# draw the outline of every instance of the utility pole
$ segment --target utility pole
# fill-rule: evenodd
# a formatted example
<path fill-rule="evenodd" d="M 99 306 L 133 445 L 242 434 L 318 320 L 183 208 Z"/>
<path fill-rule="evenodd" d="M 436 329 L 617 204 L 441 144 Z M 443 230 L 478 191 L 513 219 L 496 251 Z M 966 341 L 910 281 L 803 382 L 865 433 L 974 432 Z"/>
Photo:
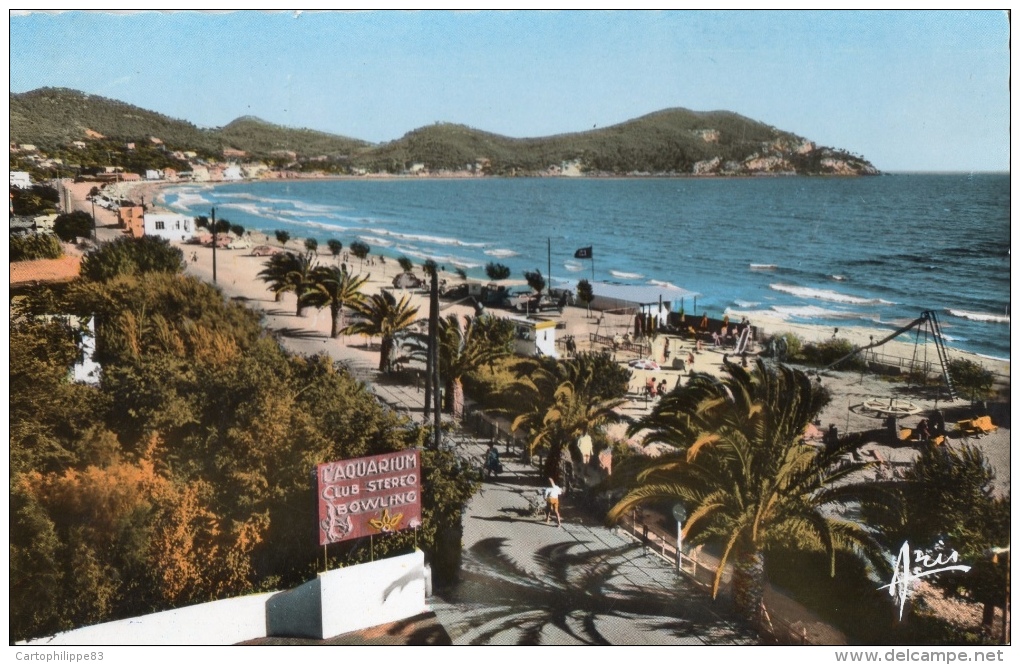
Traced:
<path fill-rule="evenodd" d="M 214 206 L 211 210 L 211 224 L 213 236 L 212 249 L 212 272 L 214 285 L 217 281 L 217 271 L 216 254 L 217 236 L 216 227 L 217 227 L 215 215 L 215 209 Z"/>
<path fill-rule="evenodd" d="M 433 403 L 434 431 L 433 447 L 438 450 L 441 442 L 441 410 L 440 379 L 438 349 L 438 320 L 439 314 L 438 291 L 438 271 L 432 271 L 431 276 L 429 326 L 428 341 L 428 363 L 429 367 L 427 380 L 425 413 L 427 420 L 429 409 L 428 399 L 431 395 Z"/>

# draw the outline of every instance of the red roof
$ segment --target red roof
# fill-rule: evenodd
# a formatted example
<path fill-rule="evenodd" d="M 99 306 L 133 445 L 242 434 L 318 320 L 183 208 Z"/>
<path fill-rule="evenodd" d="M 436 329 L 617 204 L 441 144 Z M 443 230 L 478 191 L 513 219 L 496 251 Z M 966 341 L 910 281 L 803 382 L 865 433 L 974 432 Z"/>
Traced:
<path fill-rule="evenodd" d="M 77 256 L 65 256 L 55 259 L 43 259 L 10 263 L 10 286 L 25 284 L 69 281 L 79 277 L 81 258 Z"/>

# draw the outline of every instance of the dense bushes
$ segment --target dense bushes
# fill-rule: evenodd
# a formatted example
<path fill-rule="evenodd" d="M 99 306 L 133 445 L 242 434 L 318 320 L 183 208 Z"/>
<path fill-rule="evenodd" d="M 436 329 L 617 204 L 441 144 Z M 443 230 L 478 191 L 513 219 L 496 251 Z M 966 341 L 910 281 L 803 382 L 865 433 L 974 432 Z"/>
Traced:
<path fill-rule="evenodd" d="M 980 364 L 972 360 L 964 358 L 954 358 L 949 361 L 948 366 L 949 373 L 954 385 L 961 396 L 974 400 L 979 400 L 987 397 L 991 394 L 994 381 L 994 374 Z"/>
<path fill-rule="evenodd" d="M 11 235 L 10 240 L 10 262 L 40 259 L 54 259 L 63 256 L 63 251 L 58 238 L 53 235 L 29 233 L 30 234 Z"/>
<path fill-rule="evenodd" d="M 140 238 L 121 238 L 113 242 L 107 243 L 88 253 L 83 260 L 80 275 L 94 281 L 105 281 L 120 275 L 129 275 L 153 272 L 174 273 L 182 272 L 184 265 L 183 252 L 178 248 L 173 246 L 165 239 L 153 236 L 144 236 Z"/>
<path fill-rule="evenodd" d="M 308 358 L 289 355 L 261 329 L 257 315 L 237 304 L 226 304 L 217 290 L 190 277 L 160 273 L 116 275 L 104 282 L 84 281 L 69 288 L 62 301 L 51 294 L 32 294 L 37 306 L 20 306 L 11 321 L 10 416 L 11 499 L 10 570 L 12 640 L 258 590 L 293 586 L 313 577 L 321 558 L 310 473 L 317 463 L 403 449 L 424 442 L 424 433 L 380 406 L 363 385 L 325 356 Z M 436 562 L 438 543 L 451 534 L 475 485 L 451 455 L 423 453 L 423 525 L 416 534 L 404 531 L 374 539 L 374 556 L 411 551 L 416 543 Z M 55 312 L 93 315 L 102 374 L 98 386 L 69 382 L 69 370 L 80 354 L 76 339 L 81 330 L 60 319 L 37 319 L 22 313 L 39 310 L 47 302 Z M 370 559 L 368 543 L 355 542 L 330 547 L 331 568 Z"/>
<path fill-rule="evenodd" d="M 840 338 L 833 338 L 817 343 L 809 343 L 804 345 L 800 352 L 800 357 L 805 363 L 824 367 L 829 366 L 852 353 L 856 347 L 848 340 Z M 844 360 L 834 369 L 845 370 L 861 369 L 865 367 L 864 359 L 855 355 Z"/>
<path fill-rule="evenodd" d="M 45 185 L 35 185 L 27 189 L 15 187 L 10 187 L 10 203 L 13 214 L 27 216 L 39 215 L 56 212 L 59 201 L 59 195 L 55 188 Z M 12 170 L 18 170 L 12 165 Z"/>
<path fill-rule="evenodd" d="M 60 214 L 54 221 L 54 233 L 62 240 L 66 242 L 73 242 L 78 238 L 87 238 L 93 236 L 94 226 L 94 221 L 91 215 L 82 211 L 77 211 L 70 213 Z"/>

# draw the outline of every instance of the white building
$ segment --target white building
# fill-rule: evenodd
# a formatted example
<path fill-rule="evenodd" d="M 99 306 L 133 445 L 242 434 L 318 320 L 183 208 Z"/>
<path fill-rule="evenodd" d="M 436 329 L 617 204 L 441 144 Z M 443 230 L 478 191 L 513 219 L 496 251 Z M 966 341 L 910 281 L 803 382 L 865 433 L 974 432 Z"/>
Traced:
<path fill-rule="evenodd" d="M 241 168 L 236 165 L 229 165 L 223 171 L 223 180 L 228 181 L 238 181 L 243 179 Z"/>
<path fill-rule="evenodd" d="M 28 172 L 12 172 L 10 174 L 10 186 L 22 189 L 30 189 L 32 186 L 31 180 Z"/>
<path fill-rule="evenodd" d="M 515 352 L 521 355 L 530 356 L 543 356 L 558 357 L 555 345 L 556 321 L 536 318 L 530 318 L 511 316 L 507 317 L 515 326 Z"/>
<path fill-rule="evenodd" d="M 171 241 L 186 241 L 194 237 L 195 226 L 193 218 L 189 216 L 177 213 L 146 213 L 143 218 L 144 235 L 161 237 Z"/>
<path fill-rule="evenodd" d="M 151 169 L 147 169 L 145 173 L 145 180 L 159 180 L 163 178 L 163 172 L 159 170 Z"/>

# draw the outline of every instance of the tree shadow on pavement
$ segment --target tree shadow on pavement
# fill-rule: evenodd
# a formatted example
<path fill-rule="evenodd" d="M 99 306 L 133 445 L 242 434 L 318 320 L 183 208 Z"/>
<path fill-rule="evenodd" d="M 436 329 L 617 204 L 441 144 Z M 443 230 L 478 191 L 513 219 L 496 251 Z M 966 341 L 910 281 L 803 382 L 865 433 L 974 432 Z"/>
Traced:
<path fill-rule="evenodd" d="M 701 641 L 718 644 L 754 644 L 757 638 L 739 620 L 719 617 L 722 607 L 714 605 L 692 586 L 679 579 L 676 589 L 641 588 L 631 584 L 620 569 L 634 565 L 629 555 L 640 551 L 640 544 L 604 550 L 590 550 L 587 543 L 572 541 L 541 546 L 531 554 L 531 559 L 541 572 L 534 574 L 513 558 L 507 538 L 488 538 L 477 543 L 467 552 L 460 582 L 443 593 L 444 600 L 473 606 L 466 634 L 471 645 L 496 644 L 534 645 L 543 643 L 543 635 L 550 627 L 557 629 L 577 644 L 606 645 L 614 643 L 599 629 L 605 619 L 623 619 L 644 626 L 646 630 L 664 631 L 677 638 L 694 637 Z M 641 631 L 634 631 L 632 644 L 642 644 Z"/>

